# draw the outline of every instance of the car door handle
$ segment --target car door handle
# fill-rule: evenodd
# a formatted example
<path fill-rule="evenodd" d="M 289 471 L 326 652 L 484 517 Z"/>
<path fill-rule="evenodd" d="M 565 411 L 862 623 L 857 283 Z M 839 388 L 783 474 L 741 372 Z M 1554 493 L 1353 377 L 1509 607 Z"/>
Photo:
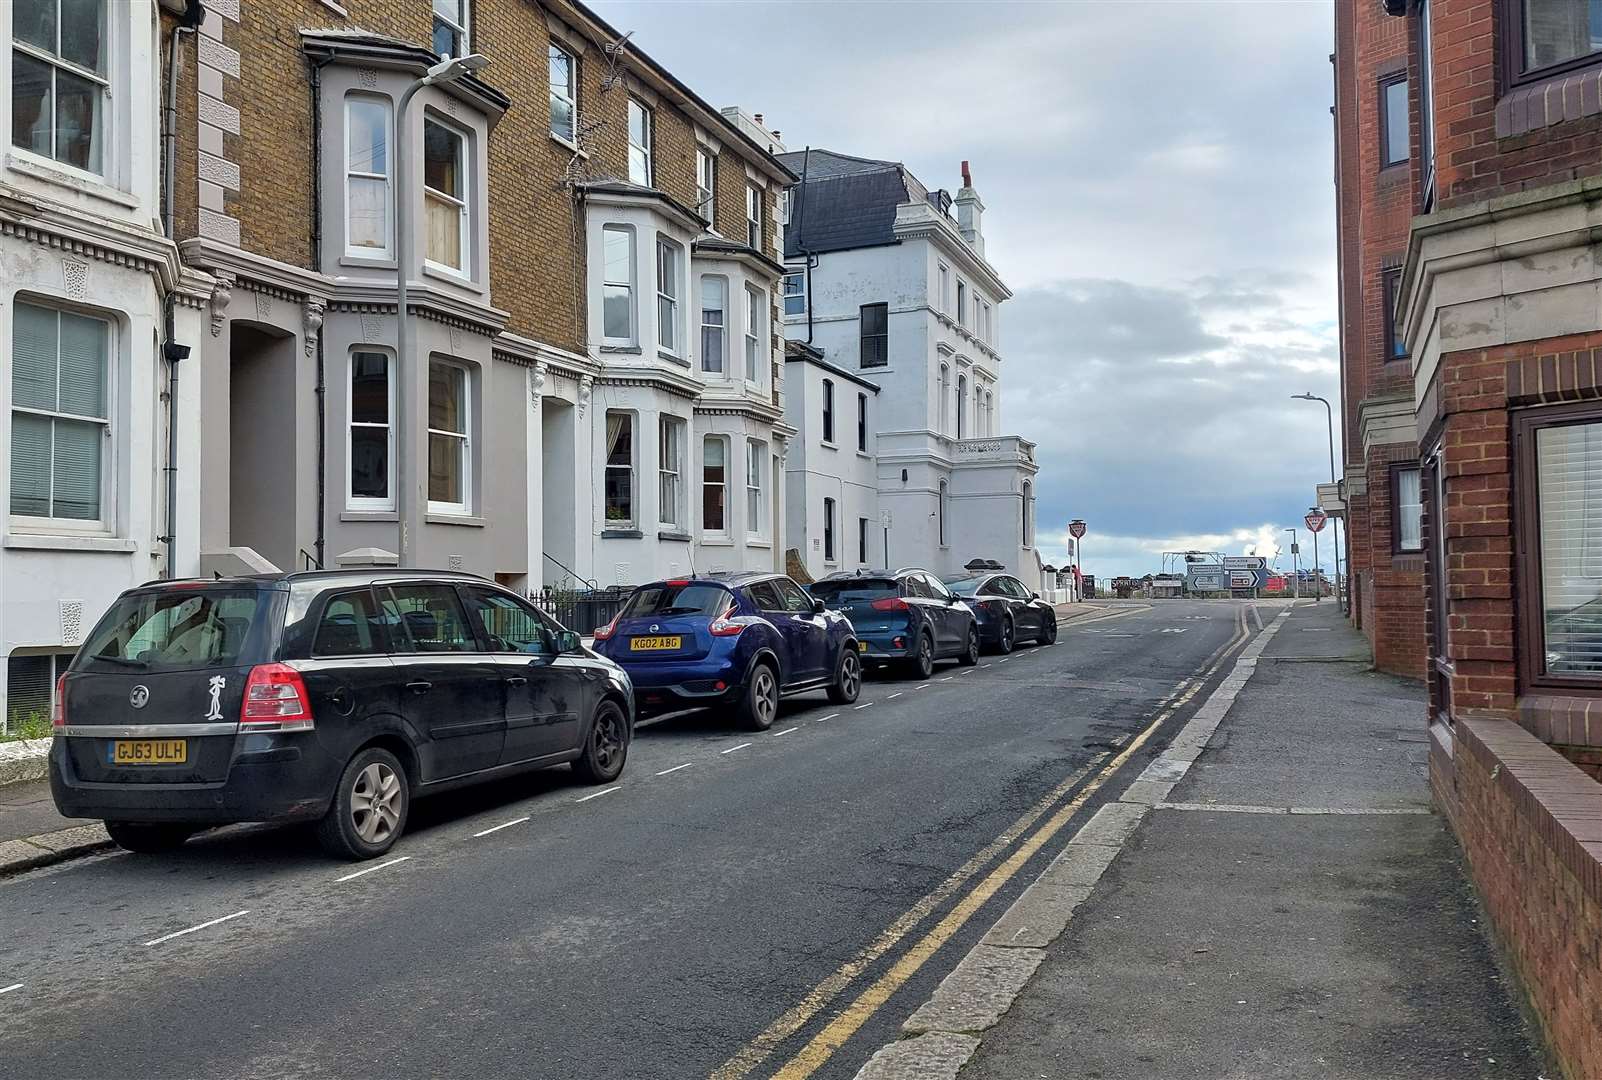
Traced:
<path fill-rule="evenodd" d="M 431 690 L 432 686 L 432 682 L 421 680 L 417 680 L 406 683 L 406 688 L 417 694 L 424 694 Z"/>
<path fill-rule="evenodd" d="M 511 686 L 522 686 L 527 684 L 528 680 L 525 676 L 509 676 L 506 680 L 507 684 Z"/>

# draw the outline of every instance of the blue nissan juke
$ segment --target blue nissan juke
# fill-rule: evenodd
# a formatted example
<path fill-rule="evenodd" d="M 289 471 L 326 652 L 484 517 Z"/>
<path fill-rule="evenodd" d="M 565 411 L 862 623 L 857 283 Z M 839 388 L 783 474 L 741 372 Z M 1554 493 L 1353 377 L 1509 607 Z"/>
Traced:
<path fill-rule="evenodd" d="M 705 706 L 731 709 L 742 727 L 763 731 L 775 722 L 780 696 L 825 689 L 834 703 L 854 703 L 860 691 L 862 667 L 855 633 L 849 620 L 808 595 L 792 579 L 778 574 L 745 572 L 661 581 L 636 588 L 617 617 L 595 632 L 594 650 L 621 665 L 633 681 L 640 716 Z"/>

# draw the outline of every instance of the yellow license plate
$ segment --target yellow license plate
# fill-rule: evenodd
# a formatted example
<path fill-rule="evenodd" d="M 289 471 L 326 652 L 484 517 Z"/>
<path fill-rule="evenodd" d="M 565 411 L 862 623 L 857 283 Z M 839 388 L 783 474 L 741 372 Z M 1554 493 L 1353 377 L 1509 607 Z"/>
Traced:
<path fill-rule="evenodd" d="M 658 636 L 638 637 L 631 639 L 631 651 L 669 650 L 681 648 L 682 637 L 678 635 Z"/>
<path fill-rule="evenodd" d="M 109 763 L 116 765 L 162 765 L 183 764 L 187 762 L 187 739 L 166 739 L 162 740 L 116 740 L 111 743 L 108 754 Z"/>
<path fill-rule="evenodd" d="M 869 643 L 864 641 L 859 641 L 858 646 L 860 652 L 865 652 L 869 651 Z"/>

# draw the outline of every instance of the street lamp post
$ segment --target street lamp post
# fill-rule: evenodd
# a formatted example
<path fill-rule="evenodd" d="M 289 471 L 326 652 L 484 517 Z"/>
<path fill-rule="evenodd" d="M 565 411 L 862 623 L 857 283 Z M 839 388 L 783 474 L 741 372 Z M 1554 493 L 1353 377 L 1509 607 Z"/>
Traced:
<path fill-rule="evenodd" d="M 408 315 L 408 281 L 412 258 L 412 237 L 409 219 L 410 203 L 406 117 L 409 104 L 417 92 L 428 86 L 445 84 L 481 70 L 489 64 L 487 57 L 476 53 L 461 57 L 448 58 L 431 67 L 404 91 L 397 104 L 395 129 L 396 187 L 395 211 L 397 290 L 397 345 L 394 377 L 396 408 L 394 422 L 396 454 L 396 504 L 398 527 L 397 563 L 402 568 L 411 563 L 417 510 L 408 465 L 409 396 L 411 333 Z"/>
<path fill-rule="evenodd" d="M 1291 550 L 1293 561 L 1293 599 L 1299 599 L 1299 575 L 1297 534 L 1295 528 L 1289 528 L 1285 530 L 1292 535 Z"/>
<path fill-rule="evenodd" d="M 1297 400 L 1319 401 L 1325 405 L 1328 432 L 1330 472 L 1332 485 L 1338 483 L 1335 464 L 1333 433 L 1333 418 L 1331 405 L 1327 400 L 1309 392 L 1291 396 Z M 1338 536 L 1339 525 L 1338 521 L 1332 530 L 1332 542 L 1334 546 L 1335 598 L 1338 605 L 1342 603 L 1340 547 Z"/>

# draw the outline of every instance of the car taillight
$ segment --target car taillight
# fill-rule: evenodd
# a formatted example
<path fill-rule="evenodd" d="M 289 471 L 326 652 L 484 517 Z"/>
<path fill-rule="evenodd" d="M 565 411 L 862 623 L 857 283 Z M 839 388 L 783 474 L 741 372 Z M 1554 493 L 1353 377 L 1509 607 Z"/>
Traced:
<path fill-rule="evenodd" d="M 615 634 L 618 623 L 621 617 L 621 613 L 613 618 L 613 619 L 603 626 L 595 629 L 593 635 L 594 641 L 599 642 L 608 640 Z"/>
<path fill-rule="evenodd" d="M 739 635 L 744 629 L 746 624 L 733 621 L 725 617 L 721 617 L 712 621 L 709 627 L 710 635 L 717 637 L 730 637 Z"/>
<path fill-rule="evenodd" d="M 905 600 L 899 597 L 889 597 L 872 601 L 870 606 L 875 610 L 884 611 L 905 611 L 909 609 Z"/>
<path fill-rule="evenodd" d="M 305 685 L 299 673 L 285 664 L 256 665 L 249 674 L 244 692 L 240 718 L 241 726 L 255 729 L 288 730 L 311 730 L 314 722 Z"/>
<path fill-rule="evenodd" d="M 67 723 L 67 712 L 65 694 L 66 672 L 57 679 L 55 698 L 52 713 L 52 728 L 58 731 L 65 729 Z"/>

